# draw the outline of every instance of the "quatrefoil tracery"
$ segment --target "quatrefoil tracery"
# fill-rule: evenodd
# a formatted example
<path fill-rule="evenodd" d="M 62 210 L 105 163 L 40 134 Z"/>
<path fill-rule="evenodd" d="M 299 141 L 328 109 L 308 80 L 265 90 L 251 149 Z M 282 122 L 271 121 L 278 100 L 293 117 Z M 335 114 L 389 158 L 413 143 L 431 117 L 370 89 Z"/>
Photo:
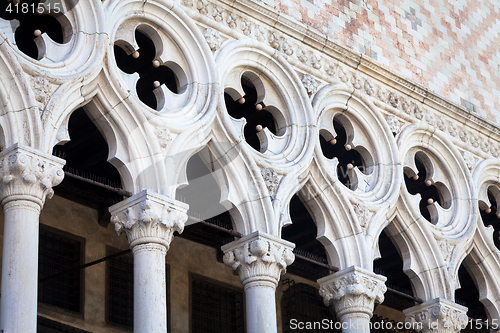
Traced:
<path fill-rule="evenodd" d="M 118 66 L 121 70 L 131 90 L 136 92 L 138 98 L 145 104 L 151 108 L 159 111 L 176 109 L 182 106 L 186 98 L 187 76 L 179 63 L 183 63 L 180 53 L 173 47 L 167 48 L 170 41 L 166 38 L 162 38 L 156 30 L 145 24 L 137 25 L 126 23 L 118 30 L 114 46 L 115 59 Z"/>
<path fill-rule="evenodd" d="M 18 49 L 33 59 L 54 62 L 60 61 L 66 57 L 71 50 L 72 45 L 69 43 L 73 33 L 71 24 L 65 14 L 75 6 L 75 1 L 70 1 L 62 2 L 58 0 L 49 1 L 33 0 L 26 0 L 16 3 L 6 0 L 0 0 L 0 28 L 10 41 L 17 45 Z"/>
<path fill-rule="evenodd" d="M 491 225 L 494 229 L 493 236 L 493 240 L 496 247 L 500 250 L 500 207 L 498 206 L 500 202 L 500 188 L 496 185 L 490 185 L 487 190 L 487 197 L 479 201 L 479 205 L 481 218 L 485 226 L 487 227 Z"/>
<path fill-rule="evenodd" d="M 286 129 L 286 124 L 283 116 L 279 108 L 273 104 L 267 105 L 265 101 L 267 91 L 265 85 L 257 75 L 251 72 L 245 72 L 241 77 L 241 87 L 226 87 L 224 96 L 226 108 L 228 113 L 233 119 L 242 121 L 243 133 L 245 140 L 252 148 L 263 153 L 267 151 L 276 153 L 269 144 L 272 140 L 284 136 Z"/>
<path fill-rule="evenodd" d="M 414 156 L 414 165 L 405 167 L 405 184 L 409 193 L 415 196 L 420 195 L 419 207 L 420 213 L 425 219 L 433 224 L 437 224 L 440 218 L 445 218 L 445 212 L 449 212 L 452 204 L 452 199 L 449 186 L 445 185 L 445 177 L 441 174 L 440 170 L 436 168 L 428 156 L 423 151 L 417 151 Z"/>
<path fill-rule="evenodd" d="M 347 187 L 353 190 L 360 189 L 367 189 L 370 185 L 366 175 L 372 174 L 373 168 L 373 160 L 368 150 L 360 144 L 356 145 L 353 141 L 354 137 L 354 129 L 351 122 L 343 115 L 338 115 L 333 118 L 333 130 L 321 129 L 319 138 L 322 151 L 324 156 L 329 159 L 335 159 L 338 161 L 337 166 L 337 178 Z"/>

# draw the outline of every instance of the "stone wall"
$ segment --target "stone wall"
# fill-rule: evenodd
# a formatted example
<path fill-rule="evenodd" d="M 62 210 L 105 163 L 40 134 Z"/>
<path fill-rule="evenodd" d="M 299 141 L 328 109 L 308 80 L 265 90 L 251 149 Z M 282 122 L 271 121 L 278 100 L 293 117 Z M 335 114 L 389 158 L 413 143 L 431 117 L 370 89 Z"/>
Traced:
<path fill-rule="evenodd" d="M 498 41 L 500 6 L 494 1 L 440 0 L 423 0 L 413 1 L 391 0 L 264 0 L 267 5 L 277 11 L 324 34 L 330 39 L 378 62 L 392 69 L 406 77 L 498 124 L 500 120 L 500 47 Z"/>

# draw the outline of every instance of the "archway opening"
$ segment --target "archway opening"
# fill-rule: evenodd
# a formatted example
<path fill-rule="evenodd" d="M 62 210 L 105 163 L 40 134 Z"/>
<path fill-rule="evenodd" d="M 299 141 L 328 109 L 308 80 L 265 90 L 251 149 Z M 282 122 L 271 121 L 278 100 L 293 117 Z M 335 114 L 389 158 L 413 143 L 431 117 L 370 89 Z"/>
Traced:
<path fill-rule="evenodd" d="M 63 145 L 56 145 L 53 149 L 53 154 L 66 160 L 66 165 L 64 166 L 65 176 L 61 184 L 54 188 L 56 194 L 99 211 L 99 224 L 106 226 L 110 222 L 109 206 L 123 200 L 125 192 L 122 188 L 121 176 L 114 166 L 107 161 L 109 153 L 108 144 L 97 127 L 87 115 L 83 107 L 72 112 L 68 125 L 69 135 L 71 140 Z"/>
<path fill-rule="evenodd" d="M 455 302 L 468 308 L 467 314 L 469 318 L 481 320 L 485 322 L 488 318 L 483 304 L 479 301 L 480 295 L 473 277 L 473 272 L 469 270 L 466 263 L 462 263 L 459 268 L 458 273 L 458 277 L 460 284 L 460 288 L 455 290 Z M 477 332 L 481 330 L 475 330 L 475 325 L 468 325 L 468 327 L 460 332 Z M 466 258 L 464 262 L 468 259 Z"/>
<path fill-rule="evenodd" d="M 316 239 L 317 235 L 317 227 L 311 215 L 306 207 L 297 194 L 292 197 L 289 205 L 292 224 L 287 226 L 282 229 L 282 238 L 291 242 L 296 245 L 294 252 L 298 255 L 323 264 L 328 264 L 326 251 L 323 245 Z M 296 258 L 295 262 L 287 268 L 288 272 L 314 281 L 331 273 L 328 268 L 317 265 L 300 258 Z"/>
<path fill-rule="evenodd" d="M 392 289 L 408 295 L 413 296 L 413 289 L 409 277 L 403 272 L 403 261 L 397 248 L 391 239 L 388 235 L 388 231 L 384 230 L 380 235 L 379 240 L 379 248 L 381 257 L 373 262 L 374 272 L 387 277 L 386 286 Z M 390 290 L 385 293 L 385 298 L 383 305 L 400 311 L 415 305 L 415 303 L 408 298 L 393 292 Z"/>
<path fill-rule="evenodd" d="M 221 197 L 221 190 L 214 173 L 223 171 L 215 156 L 207 146 L 199 152 L 195 154 L 189 159 L 186 169 L 188 185 L 182 188 L 178 188 L 176 192 L 176 198 L 190 205 L 188 213 L 189 217 L 184 232 L 179 236 L 193 241 L 216 248 L 220 253 L 220 247 L 225 244 L 235 239 L 228 233 L 213 227 L 214 226 L 229 230 L 234 230 L 231 216 L 227 208 L 220 203 Z"/>

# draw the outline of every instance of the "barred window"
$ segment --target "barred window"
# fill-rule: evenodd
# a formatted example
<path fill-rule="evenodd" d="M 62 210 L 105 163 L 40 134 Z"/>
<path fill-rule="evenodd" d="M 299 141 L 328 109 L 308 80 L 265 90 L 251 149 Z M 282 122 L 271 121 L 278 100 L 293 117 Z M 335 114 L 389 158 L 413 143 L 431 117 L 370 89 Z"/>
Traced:
<path fill-rule="evenodd" d="M 334 319 L 328 307 L 325 306 L 321 297 L 317 289 L 311 286 L 301 283 L 296 283 L 292 280 L 285 280 L 284 282 L 290 286 L 284 291 L 281 304 L 282 312 L 283 333 L 293 332 L 297 332 L 294 326 L 290 324 L 292 319 L 298 322 L 322 322 L 325 318 L 329 321 Z M 313 333 L 318 331 L 318 329 L 310 330 L 303 329 L 299 332 L 309 332 Z M 319 331 L 338 332 L 335 330 L 320 330 Z"/>
<path fill-rule="evenodd" d="M 60 332 L 67 333 L 90 333 L 90 332 L 75 328 L 55 321 L 42 317 L 38 316 L 37 319 L 37 333 L 56 333 Z"/>
<path fill-rule="evenodd" d="M 76 237 L 67 236 L 60 232 L 52 230 L 46 227 L 41 227 L 40 231 L 39 246 L 39 275 L 38 298 L 39 302 L 76 312 L 81 312 L 81 270 L 76 268 L 81 265 L 82 249 L 83 240 L 81 241 Z"/>
<path fill-rule="evenodd" d="M 243 295 L 241 291 L 228 288 L 208 282 L 197 277 L 192 277 L 192 333 L 239 333 L 244 332 Z"/>
<path fill-rule="evenodd" d="M 109 294 L 108 301 L 108 320 L 109 322 L 125 326 L 129 328 L 133 328 L 133 295 L 134 273 L 134 267 L 133 258 L 130 256 L 120 256 L 109 260 L 109 277 L 108 281 L 109 283 L 108 290 Z"/>

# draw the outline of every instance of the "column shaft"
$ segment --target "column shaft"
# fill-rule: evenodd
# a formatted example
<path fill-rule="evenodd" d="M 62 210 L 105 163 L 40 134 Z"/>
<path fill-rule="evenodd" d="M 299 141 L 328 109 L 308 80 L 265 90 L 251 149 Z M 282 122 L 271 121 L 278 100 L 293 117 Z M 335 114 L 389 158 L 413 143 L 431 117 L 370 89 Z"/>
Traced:
<path fill-rule="evenodd" d="M 134 256 L 134 333 L 167 333 L 166 283 L 165 272 L 165 257 L 174 236 L 174 232 L 182 233 L 187 216 L 188 205 L 170 199 L 160 194 L 145 190 L 111 207 L 112 221 L 118 234 L 125 232 Z"/>
<path fill-rule="evenodd" d="M 276 303 L 275 297 L 276 285 L 256 282 L 254 283 L 245 285 L 246 313 L 247 333 L 260 333 L 264 332 L 269 333 L 277 333 Z"/>
<path fill-rule="evenodd" d="M 167 331 L 166 283 L 165 274 L 165 260 L 166 250 L 163 245 L 153 244 L 142 244 L 133 247 L 134 263 L 134 332 L 163 333 Z"/>
<path fill-rule="evenodd" d="M 4 212 L 4 229 L 0 313 L 0 331 L 7 333 L 36 333 L 37 317 L 38 259 L 39 227 L 39 215 L 46 199 L 50 199 L 53 195 L 52 187 L 57 185 L 62 181 L 64 174 L 62 167 L 65 162 L 57 157 L 38 151 L 32 148 L 16 144 L 0 152 L 0 197 Z"/>
<path fill-rule="evenodd" d="M 3 260 L 1 290 L 1 314 L 0 321 L 5 333 L 30 332 L 36 332 L 37 318 L 38 256 L 39 220 L 40 206 L 33 202 L 22 200 L 18 201 L 12 201 L 4 206 L 4 231 Z"/>
<path fill-rule="evenodd" d="M 262 233 L 257 231 L 231 243 L 227 244 L 222 247 L 224 254 L 224 263 L 232 268 L 234 274 L 238 274 L 245 290 L 246 304 L 247 333 L 277 333 L 277 328 L 275 291 L 281 275 L 285 272 L 288 265 L 292 264 L 295 258 L 293 252 L 294 244 L 270 235 Z"/>

